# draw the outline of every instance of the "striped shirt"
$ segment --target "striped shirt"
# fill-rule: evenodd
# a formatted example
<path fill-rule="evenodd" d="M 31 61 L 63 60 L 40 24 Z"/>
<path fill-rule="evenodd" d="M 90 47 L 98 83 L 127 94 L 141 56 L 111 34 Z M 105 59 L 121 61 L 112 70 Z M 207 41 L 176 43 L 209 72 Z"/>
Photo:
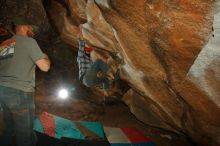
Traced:
<path fill-rule="evenodd" d="M 85 75 L 87 71 L 87 69 L 91 67 L 92 63 L 92 62 L 89 56 L 88 56 L 84 53 L 85 43 L 83 40 L 80 40 L 79 43 L 79 47 L 77 60 L 79 68 L 79 78 L 81 82 L 84 74 Z"/>

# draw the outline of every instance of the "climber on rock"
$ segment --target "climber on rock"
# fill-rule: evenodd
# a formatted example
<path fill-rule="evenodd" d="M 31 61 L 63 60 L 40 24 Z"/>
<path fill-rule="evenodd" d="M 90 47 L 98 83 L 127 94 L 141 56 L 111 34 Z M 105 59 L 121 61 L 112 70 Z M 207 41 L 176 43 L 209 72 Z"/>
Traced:
<path fill-rule="evenodd" d="M 93 87 L 102 84 L 102 87 L 104 91 L 104 96 L 106 97 L 110 96 L 110 91 L 109 91 L 111 84 L 114 79 L 114 77 L 113 75 L 109 73 L 109 68 L 108 64 L 103 61 L 99 59 L 95 60 L 94 62 L 92 61 L 90 56 L 92 51 L 93 51 L 93 48 L 91 48 L 87 45 L 85 44 L 82 32 L 82 27 L 80 24 L 79 28 L 79 32 L 78 36 L 79 42 L 79 47 L 77 60 L 79 68 L 79 78 L 82 83 L 88 87 Z"/>

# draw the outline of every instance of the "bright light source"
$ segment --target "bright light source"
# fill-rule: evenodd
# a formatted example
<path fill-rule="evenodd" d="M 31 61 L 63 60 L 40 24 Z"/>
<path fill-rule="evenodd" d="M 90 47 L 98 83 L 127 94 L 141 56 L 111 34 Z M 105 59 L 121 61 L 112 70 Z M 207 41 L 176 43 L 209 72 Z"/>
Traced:
<path fill-rule="evenodd" d="M 61 99 L 66 99 L 68 96 L 69 95 L 68 90 L 64 89 L 60 89 L 62 90 L 59 90 L 58 95 Z"/>

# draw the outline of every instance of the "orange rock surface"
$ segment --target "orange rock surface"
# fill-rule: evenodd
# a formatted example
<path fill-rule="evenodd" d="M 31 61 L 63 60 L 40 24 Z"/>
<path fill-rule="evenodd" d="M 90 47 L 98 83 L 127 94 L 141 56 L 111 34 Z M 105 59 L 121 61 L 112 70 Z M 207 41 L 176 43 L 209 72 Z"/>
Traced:
<path fill-rule="evenodd" d="M 174 1 L 166 0 L 106 0 L 67 0 L 63 1 L 55 0 L 51 0 L 51 6 L 48 10 L 52 22 L 59 32 L 62 39 L 68 44 L 77 48 L 77 26 L 83 23 L 83 34 L 87 43 L 97 48 L 96 53 L 104 59 L 112 58 L 116 60 L 121 59 L 121 64 L 116 67 L 120 69 L 120 76 L 122 80 L 126 81 L 130 88 L 124 95 L 122 99 L 130 107 L 131 111 L 139 119 L 147 124 L 180 133 L 188 135 L 197 143 L 201 145 L 220 145 L 220 74 L 219 70 L 220 64 L 220 42 L 220 25 L 219 1 L 214 2 L 210 0 L 178 0 Z"/>

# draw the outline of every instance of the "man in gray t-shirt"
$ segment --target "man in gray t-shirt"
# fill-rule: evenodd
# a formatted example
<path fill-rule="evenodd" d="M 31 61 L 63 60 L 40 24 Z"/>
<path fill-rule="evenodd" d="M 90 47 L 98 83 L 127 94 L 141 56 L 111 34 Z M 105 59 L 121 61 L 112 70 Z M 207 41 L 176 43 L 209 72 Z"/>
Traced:
<path fill-rule="evenodd" d="M 22 18 L 18 18 L 13 21 L 15 27 L 15 31 L 16 35 L 2 43 L 0 47 L 0 103 L 4 111 L 4 119 L 7 126 L 6 130 L 4 131 L 3 135 L 0 135 L 0 145 L 8 145 L 11 140 L 12 135 L 16 135 L 16 140 L 17 146 L 33 146 L 36 144 L 36 140 L 35 135 L 33 131 L 33 124 L 35 111 L 34 100 L 35 74 L 35 66 L 39 67 L 40 70 L 47 72 L 50 67 L 50 62 L 46 54 L 43 53 L 39 47 L 35 39 L 31 38 L 34 34 L 34 30 L 36 29 L 36 26 L 32 25 L 26 20 Z"/>

